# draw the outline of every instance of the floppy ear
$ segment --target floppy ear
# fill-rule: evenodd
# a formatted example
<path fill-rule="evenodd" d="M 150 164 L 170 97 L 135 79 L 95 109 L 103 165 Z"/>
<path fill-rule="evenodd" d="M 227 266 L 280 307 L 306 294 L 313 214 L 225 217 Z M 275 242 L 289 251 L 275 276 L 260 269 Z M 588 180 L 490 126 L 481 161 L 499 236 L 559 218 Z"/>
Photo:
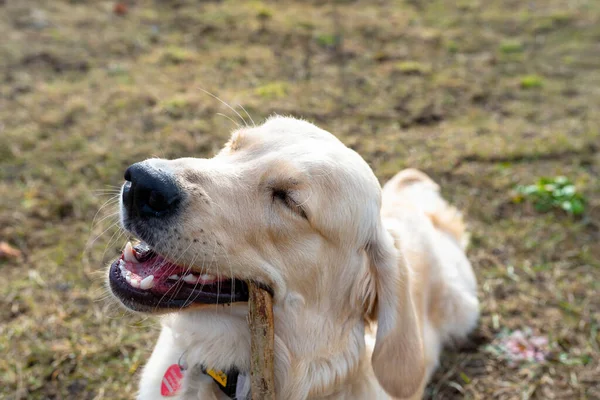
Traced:
<path fill-rule="evenodd" d="M 409 278 L 409 271 L 403 257 L 395 247 L 391 234 L 379 224 L 376 234 L 367 247 L 367 254 L 369 259 L 371 271 L 375 276 L 377 303 L 377 330 L 376 341 L 372 357 L 372 366 L 376 377 L 381 385 L 390 395 L 400 398 L 406 398 L 415 394 L 419 388 L 424 378 L 424 355 L 420 324 L 416 314 L 410 289 Z"/>

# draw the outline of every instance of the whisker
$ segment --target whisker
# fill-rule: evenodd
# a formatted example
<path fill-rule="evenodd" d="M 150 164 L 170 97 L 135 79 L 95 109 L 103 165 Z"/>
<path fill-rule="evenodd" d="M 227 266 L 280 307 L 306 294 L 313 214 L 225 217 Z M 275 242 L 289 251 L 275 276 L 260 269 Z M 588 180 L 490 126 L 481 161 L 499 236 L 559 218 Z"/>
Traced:
<path fill-rule="evenodd" d="M 230 117 L 222 113 L 216 113 L 216 115 L 221 116 L 226 118 L 236 125 L 237 128 L 240 128 L 240 124 L 238 123 Z"/>
<path fill-rule="evenodd" d="M 309 195 L 302 203 L 299 203 L 298 205 L 299 207 L 303 206 L 305 204 L 309 201 L 313 194 L 312 188 Z"/>
<path fill-rule="evenodd" d="M 186 300 L 180 308 L 180 310 L 183 309 L 184 305 L 187 304 L 191 297 L 194 291 L 197 289 L 198 281 L 196 281 L 196 283 L 194 285 L 194 289 L 190 293 L 186 299 Z M 195 253 L 194 257 L 187 268 L 190 272 L 197 257 L 199 253 Z M 190 301 L 192 302 L 196 299 L 198 295 L 196 295 L 196 297 Z M 201 291 L 204 285 L 204 284 L 203 283 L 200 289 Z"/>
<path fill-rule="evenodd" d="M 115 221 L 117 222 L 112 223 L 109 227 L 104 230 L 92 240 L 88 242 L 84 248 L 85 251 L 89 250 L 89 249 L 96 241 L 97 240 L 108 231 L 118 225 L 119 221 Z"/>
<path fill-rule="evenodd" d="M 126 235 L 126 231 L 122 229 L 120 229 L 114 233 L 113 234 L 109 240 L 108 244 L 105 247 L 105 249 L 102 254 L 102 259 L 104 259 L 104 257 L 109 248 L 115 245 L 121 238 L 125 233 Z M 115 234 L 117 234 L 118 232 L 118 234 L 115 239 Z"/>
<path fill-rule="evenodd" d="M 221 276 L 218 263 L 216 264 L 217 270 L 217 300 L 215 304 L 215 309 L 218 310 L 219 301 L 221 285 Z M 213 248 L 210 265 L 212 265 L 215 258 L 217 244 L 217 240 L 215 240 L 215 244 Z"/>
<path fill-rule="evenodd" d="M 90 193 L 95 194 L 93 195 L 100 194 L 112 193 L 115 194 L 120 194 L 121 190 L 120 186 L 119 188 L 111 189 L 96 189 L 91 191 Z"/>
<path fill-rule="evenodd" d="M 189 249 L 191 246 L 193 242 L 191 240 L 189 244 L 187 247 L 184 251 L 180 253 L 178 257 L 174 260 L 170 257 L 165 260 L 165 262 L 169 262 L 174 266 L 173 269 L 176 269 L 178 262 L 185 254 Z M 160 304 L 170 291 L 175 285 L 171 287 L 161 296 L 161 297 L 157 303 L 157 306 L 154 308 L 157 309 Z M 181 287 L 179 287 L 176 293 L 172 294 L 171 295 L 171 299 L 173 299 L 181 289 Z M 172 250 L 170 253 L 174 252 L 176 250 Z M 184 277 L 180 276 L 180 280 Z M 163 263 L 161 266 L 164 265 Z"/>
<path fill-rule="evenodd" d="M 186 298 L 186 304 L 188 301 L 192 301 L 191 302 L 195 301 L 200 294 L 199 292 L 198 294 L 196 294 L 194 298 L 190 298 L 190 296 L 189 295 L 187 300 Z M 217 274 L 217 291 L 219 291 L 219 278 Z M 201 271 L 204 272 L 204 262 L 205 260 L 203 258 L 203 264 L 201 268 Z M 204 283 L 202 283 L 202 285 L 200 286 L 200 290 L 201 292 L 204 287 Z M 215 247 L 213 247 L 213 257 L 214 255 L 214 250 L 216 247 L 216 239 L 215 241 Z M 198 283 L 197 281 L 194 287 L 194 290 L 196 290 Z M 218 292 L 217 295 L 217 304 L 216 304 L 218 307 Z M 212 264 L 212 259 L 211 262 Z"/>
<path fill-rule="evenodd" d="M 98 210 L 95 214 L 91 224 L 90 226 L 90 230 L 92 231 L 96 222 L 96 220 L 98 216 L 105 207 L 114 205 L 114 203 L 120 199 L 116 196 L 107 200 Z"/>
<path fill-rule="evenodd" d="M 244 125 L 244 126 L 248 126 L 247 122 L 245 120 L 241 115 L 241 114 L 234 109 L 234 108 L 217 96 L 206 90 L 202 88 L 198 88 L 202 91 L 215 99 L 220 102 L 236 114 L 242 121 Z"/>
<path fill-rule="evenodd" d="M 104 202 L 102 206 L 100 206 L 98 211 L 97 213 L 99 212 L 106 207 L 110 205 L 114 205 L 114 204 L 119 202 L 120 199 L 118 195 L 113 195 L 113 196 Z"/>
<path fill-rule="evenodd" d="M 106 191 L 102 192 L 93 192 L 94 196 L 100 197 L 109 196 L 113 197 L 116 196 L 118 197 L 120 193 L 120 191 Z"/>
<path fill-rule="evenodd" d="M 110 192 L 115 193 L 120 192 L 121 188 L 120 186 L 117 186 L 113 187 L 105 188 L 101 189 L 97 189 L 91 190 L 91 193 L 103 193 Z"/>
<path fill-rule="evenodd" d="M 119 215 L 119 213 L 120 212 L 116 211 L 115 212 L 108 214 L 102 217 L 100 220 L 96 221 L 97 226 L 98 225 L 102 223 L 104 221 L 110 218 L 111 218 L 115 217 Z M 118 222 L 117 220 L 116 222 Z"/>
<path fill-rule="evenodd" d="M 238 106 L 242 108 L 242 109 L 249 118 L 252 123 L 253 127 L 256 127 L 256 125 L 253 119 L 246 109 L 242 106 L 244 105 L 238 104 Z"/>
<path fill-rule="evenodd" d="M 223 252 L 224 255 L 228 265 L 229 266 L 231 283 L 231 289 L 230 306 L 233 302 L 233 300 L 235 292 L 235 280 L 233 274 L 233 267 L 227 252 Z M 230 308 L 230 313 L 232 312 L 232 308 Z"/>

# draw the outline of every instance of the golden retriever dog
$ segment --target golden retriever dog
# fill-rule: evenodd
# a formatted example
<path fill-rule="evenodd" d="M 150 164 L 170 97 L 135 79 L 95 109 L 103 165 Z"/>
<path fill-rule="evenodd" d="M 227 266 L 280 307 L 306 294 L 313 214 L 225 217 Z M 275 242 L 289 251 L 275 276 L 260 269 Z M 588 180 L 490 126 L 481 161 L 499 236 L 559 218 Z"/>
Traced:
<path fill-rule="evenodd" d="M 149 159 L 127 168 L 121 195 L 121 221 L 124 228 L 141 241 L 135 247 L 128 243 L 121 256 L 108 268 L 110 290 L 127 309 L 160 316 L 162 330 L 154 350 L 143 371 L 139 388 L 138 399 L 160 399 L 165 394 L 177 399 L 249 399 L 250 337 L 247 321 L 248 281 L 253 281 L 273 292 L 275 347 L 275 386 L 277 399 L 420 399 L 445 343 L 465 338 L 478 322 L 478 306 L 475 275 L 465 255 L 466 233 L 461 215 L 441 198 L 438 186 L 424 173 L 412 169 L 399 172 L 382 188 L 368 164 L 333 135 L 305 121 L 276 116 L 259 126 L 239 128 L 220 152 L 211 159 L 184 158 L 173 160 Z M 214 374 L 225 378 L 235 370 L 235 391 L 227 393 Z M 172 365 L 182 365 L 180 380 L 170 381 L 166 373 Z"/>

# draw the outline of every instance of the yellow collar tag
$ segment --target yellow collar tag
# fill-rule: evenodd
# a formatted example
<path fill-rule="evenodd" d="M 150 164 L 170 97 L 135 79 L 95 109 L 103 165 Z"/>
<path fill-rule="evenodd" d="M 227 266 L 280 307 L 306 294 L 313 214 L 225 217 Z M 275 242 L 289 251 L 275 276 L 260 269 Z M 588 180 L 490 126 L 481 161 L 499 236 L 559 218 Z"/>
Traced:
<path fill-rule="evenodd" d="M 227 376 L 224 372 L 211 369 L 207 369 L 206 373 L 210 376 L 223 387 L 227 386 Z"/>

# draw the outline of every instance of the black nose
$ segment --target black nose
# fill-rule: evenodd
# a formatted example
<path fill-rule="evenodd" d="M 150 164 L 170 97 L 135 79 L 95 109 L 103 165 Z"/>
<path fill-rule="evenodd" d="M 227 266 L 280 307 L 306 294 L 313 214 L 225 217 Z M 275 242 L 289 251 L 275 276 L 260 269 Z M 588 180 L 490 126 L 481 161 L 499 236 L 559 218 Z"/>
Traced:
<path fill-rule="evenodd" d="M 124 177 L 127 182 L 123 185 L 123 204 L 130 214 L 141 217 L 164 217 L 175 211 L 179 203 L 180 197 L 180 191 L 174 179 L 170 173 L 153 167 L 143 162 L 131 165 L 126 171 Z"/>

